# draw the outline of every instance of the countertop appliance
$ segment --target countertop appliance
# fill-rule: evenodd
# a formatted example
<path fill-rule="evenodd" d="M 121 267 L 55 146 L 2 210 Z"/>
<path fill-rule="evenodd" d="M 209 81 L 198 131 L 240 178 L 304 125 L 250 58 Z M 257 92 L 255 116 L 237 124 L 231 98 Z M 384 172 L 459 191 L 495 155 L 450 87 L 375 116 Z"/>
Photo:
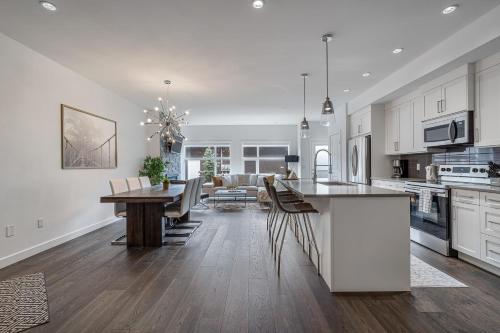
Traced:
<path fill-rule="evenodd" d="M 425 167 L 426 173 L 426 180 L 429 181 L 437 181 L 438 176 L 438 172 L 439 166 L 434 164 L 432 164 L 430 165 Z"/>
<path fill-rule="evenodd" d="M 392 178 L 408 178 L 408 160 L 405 160 L 395 159 L 392 164 L 393 166 L 393 171 Z"/>
<path fill-rule="evenodd" d="M 438 180 L 434 182 L 426 181 L 409 181 L 405 182 L 405 192 L 411 193 L 410 202 L 410 236 L 411 240 L 416 242 L 446 256 L 455 256 L 457 252 L 451 249 L 451 245 L 450 188 L 455 184 L 465 183 L 499 185 L 500 183 L 500 178 L 491 178 L 490 165 L 440 165 L 438 171 Z M 427 212 L 422 211 L 420 201 L 425 199 L 424 191 L 430 192 L 430 210 Z"/>
<path fill-rule="evenodd" d="M 474 129 L 473 122 L 473 111 L 464 111 L 433 119 L 427 120 L 422 122 L 424 134 L 424 147 L 433 147 L 457 145 L 462 145 L 473 144 Z"/>
<path fill-rule="evenodd" d="M 369 185 L 371 180 L 371 136 L 362 136 L 360 137 L 354 138 L 349 141 L 349 181 L 355 183 L 364 184 Z"/>

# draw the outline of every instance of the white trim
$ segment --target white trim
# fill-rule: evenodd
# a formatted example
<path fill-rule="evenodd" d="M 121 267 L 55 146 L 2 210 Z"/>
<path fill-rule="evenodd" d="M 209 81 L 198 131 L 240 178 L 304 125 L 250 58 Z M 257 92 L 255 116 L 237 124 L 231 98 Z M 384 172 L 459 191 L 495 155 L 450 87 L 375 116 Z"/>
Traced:
<path fill-rule="evenodd" d="M 246 173 L 245 168 L 245 161 L 255 161 L 256 165 L 256 174 L 260 174 L 260 170 L 259 163 L 260 160 L 267 160 L 278 161 L 283 159 L 283 157 L 260 157 L 259 150 L 260 147 L 287 147 L 287 155 L 290 154 L 290 143 L 283 143 L 286 141 L 281 141 L 282 143 L 277 142 L 271 140 L 264 143 L 252 143 L 242 142 L 241 147 L 241 153 L 243 165 L 242 166 L 242 173 Z M 244 157 L 244 147 L 257 147 L 257 156 L 253 157 Z"/>
<path fill-rule="evenodd" d="M 81 236 L 106 226 L 117 221 L 122 218 L 111 217 L 96 223 L 76 230 L 63 235 L 22 250 L 4 257 L 0 258 L 0 269 L 8 266 L 39 253 L 64 243 Z"/>

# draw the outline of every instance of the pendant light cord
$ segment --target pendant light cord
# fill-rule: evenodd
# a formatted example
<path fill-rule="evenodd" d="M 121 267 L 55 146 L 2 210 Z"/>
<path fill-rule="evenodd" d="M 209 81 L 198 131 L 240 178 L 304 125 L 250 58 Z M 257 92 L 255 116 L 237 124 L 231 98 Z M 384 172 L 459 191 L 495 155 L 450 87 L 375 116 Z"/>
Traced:
<path fill-rule="evenodd" d="M 303 87 L 303 93 L 304 91 L 303 98 L 303 106 L 304 118 L 305 120 L 306 104 L 306 77 L 304 74 L 303 79 L 304 82 Z"/>
<path fill-rule="evenodd" d="M 328 52 L 328 38 L 325 39 L 326 51 L 326 83 L 327 93 L 327 97 L 329 97 L 329 69 Z"/>

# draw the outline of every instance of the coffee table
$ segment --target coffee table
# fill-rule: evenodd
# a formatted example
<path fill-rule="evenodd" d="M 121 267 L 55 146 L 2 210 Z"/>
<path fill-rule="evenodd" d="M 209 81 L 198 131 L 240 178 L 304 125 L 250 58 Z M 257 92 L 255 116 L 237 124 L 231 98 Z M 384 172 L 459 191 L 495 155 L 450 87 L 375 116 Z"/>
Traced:
<path fill-rule="evenodd" d="M 225 200 L 225 198 L 233 198 L 232 202 L 233 201 L 238 201 L 239 198 L 244 198 L 245 208 L 247 204 L 247 190 L 217 190 L 214 194 L 216 198 L 216 200 L 214 200 L 214 209 L 217 205 L 217 203 L 222 197 L 222 200 Z"/>

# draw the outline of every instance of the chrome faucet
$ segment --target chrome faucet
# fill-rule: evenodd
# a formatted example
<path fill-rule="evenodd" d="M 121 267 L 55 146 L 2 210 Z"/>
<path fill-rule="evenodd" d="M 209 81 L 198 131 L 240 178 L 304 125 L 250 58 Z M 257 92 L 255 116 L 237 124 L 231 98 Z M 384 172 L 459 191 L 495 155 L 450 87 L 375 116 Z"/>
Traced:
<path fill-rule="evenodd" d="M 315 154 L 314 160 L 313 179 L 313 183 L 317 183 L 317 167 L 320 166 L 326 166 L 324 165 L 318 165 L 317 162 L 317 158 L 319 153 L 323 151 L 327 153 L 328 155 L 328 173 L 331 174 L 332 174 L 331 154 L 328 150 L 324 149 L 319 149 Z"/>

